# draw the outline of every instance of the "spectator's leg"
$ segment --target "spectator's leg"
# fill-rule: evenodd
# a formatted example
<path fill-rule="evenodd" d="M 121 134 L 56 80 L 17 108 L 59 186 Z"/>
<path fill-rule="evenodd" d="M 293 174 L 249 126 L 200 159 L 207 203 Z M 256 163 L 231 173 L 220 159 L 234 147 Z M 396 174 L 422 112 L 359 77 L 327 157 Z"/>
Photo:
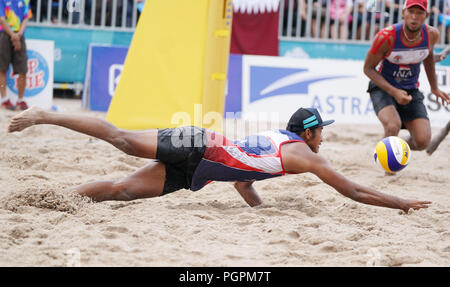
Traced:
<path fill-rule="evenodd" d="M 316 27 L 316 19 L 314 18 L 312 18 L 311 25 L 311 33 L 312 37 L 316 37 L 316 32 L 317 34 Z"/>
<path fill-rule="evenodd" d="M 346 23 L 340 23 L 339 31 L 340 33 L 340 39 L 345 40 L 347 40 L 348 36 L 348 29 L 346 29 L 345 24 Z"/>
<path fill-rule="evenodd" d="M 18 89 L 18 98 L 19 100 L 23 100 L 24 95 L 25 91 L 26 83 L 26 74 L 19 74 L 18 77 L 17 81 Z"/>
<path fill-rule="evenodd" d="M 335 26 L 334 21 L 333 22 L 330 26 L 330 38 L 334 39 L 333 38 L 335 37 L 335 32 L 334 34 L 335 30 Z M 328 38 L 328 35 L 326 35 L 326 38 Z"/>
<path fill-rule="evenodd" d="M 323 20 L 321 23 L 321 27 L 320 36 L 321 38 L 325 38 L 326 34 L 325 36 L 325 26 Z"/>
<path fill-rule="evenodd" d="M 1 98 L 5 98 L 6 96 L 6 75 L 7 71 L 0 71 L 0 90 Z"/>

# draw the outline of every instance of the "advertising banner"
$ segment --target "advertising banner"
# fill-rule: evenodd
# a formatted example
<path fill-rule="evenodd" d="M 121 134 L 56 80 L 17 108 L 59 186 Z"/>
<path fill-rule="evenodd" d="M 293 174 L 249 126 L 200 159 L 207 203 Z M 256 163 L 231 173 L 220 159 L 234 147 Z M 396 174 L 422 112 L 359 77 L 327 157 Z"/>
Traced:
<path fill-rule="evenodd" d="M 90 45 L 90 50 L 88 56 L 87 70 L 85 84 L 85 90 L 83 94 L 83 106 L 87 107 L 91 110 L 100 111 L 107 111 L 108 109 L 121 75 L 126 56 L 128 51 L 128 47 L 95 45 Z"/>
<path fill-rule="evenodd" d="M 244 55 L 242 61 L 242 118 L 250 120 L 259 120 L 255 116 L 263 114 L 265 119 L 272 121 L 288 121 L 291 114 L 301 107 L 314 107 L 320 111 L 324 119 L 335 119 L 338 124 L 356 124 L 379 123 L 374 111 L 367 89 L 369 80 L 363 72 L 363 61 L 334 60 L 326 59 L 299 59 L 282 57 L 254 56 Z M 424 67 L 420 76 L 420 89 L 425 96 L 424 103 L 427 109 L 432 126 L 443 126 L 449 121 L 450 108 L 437 104 L 431 94 Z M 444 66 L 436 66 L 439 84 L 443 91 L 450 92 L 450 69 Z"/>
<path fill-rule="evenodd" d="M 24 97 L 29 106 L 37 106 L 44 109 L 51 109 L 53 98 L 53 78 L 54 72 L 53 68 L 54 58 L 54 45 L 53 41 L 49 41 L 26 39 L 27 51 L 28 61 L 27 59 L 28 71 L 26 77 L 26 84 Z M 14 104 L 17 100 L 18 96 L 18 88 L 17 83 L 18 75 L 13 73 L 11 64 L 7 72 L 7 94 Z"/>

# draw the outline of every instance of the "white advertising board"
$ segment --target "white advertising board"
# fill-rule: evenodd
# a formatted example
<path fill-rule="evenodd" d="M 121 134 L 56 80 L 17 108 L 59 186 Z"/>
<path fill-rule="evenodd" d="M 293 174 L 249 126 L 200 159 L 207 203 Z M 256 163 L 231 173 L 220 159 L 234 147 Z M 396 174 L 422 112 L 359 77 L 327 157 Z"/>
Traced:
<path fill-rule="evenodd" d="M 288 121 L 290 116 L 300 107 L 313 107 L 319 110 L 323 119 L 335 119 L 337 123 L 348 124 L 356 124 L 379 123 L 374 111 L 367 89 L 369 80 L 363 72 L 363 61 L 353 61 L 322 59 L 299 59 L 283 57 L 253 56 L 243 56 L 242 65 L 242 118 L 252 120 L 257 113 L 266 113 L 271 121 Z M 445 108 L 431 100 L 435 97 L 430 95 L 430 89 L 423 67 L 420 77 L 420 89 L 425 96 L 424 103 L 427 109 L 432 126 L 444 126 L 450 118 L 450 107 Z M 442 90 L 449 92 L 450 69 L 442 66 L 437 66 L 438 81 Z"/>
<path fill-rule="evenodd" d="M 50 41 L 26 39 L 28 62 L 27 60 L 28 70 L 26 80 L 26 85 L 24 97 L 29 106 L 37 106 L 46 109 L 51 109 L 53 100 L 53 86 L 54 64 L 54 42 Z M 17 80 L 18 75 L 13 73 L 12 66 L 10 65 L 7 75 L 7 94 L 13 103 L 17 102 L 18 94 Z"/>

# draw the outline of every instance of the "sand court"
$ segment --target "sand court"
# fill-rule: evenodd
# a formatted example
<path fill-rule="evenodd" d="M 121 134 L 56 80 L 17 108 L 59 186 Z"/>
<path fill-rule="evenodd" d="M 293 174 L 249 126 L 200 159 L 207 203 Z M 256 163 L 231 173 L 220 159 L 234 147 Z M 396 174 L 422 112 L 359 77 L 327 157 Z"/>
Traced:
<path fill-rule="evenodd" d="M 320 152 L 335 169 L 350 179 L 383 192 L 407 199 L 429 200 L 433 202 L 430 208 L 405 214 L 401 211 L 361 204 L 343 196 L 311 174 L 292 175 L 256 182 L 255 187 L 264 202 L 261 206 L 252 208 L 247 205 L 230 183 L 215 182 L 196 192 L 183 190 L 161 197 L 124 202 L 112 201 L 97 203 L 66 191 L 69 187 L 96 180 L 111 180 L 123 178 L 150 161 L 129 156 L 103 141 L 56 126 L 42 125 L 31 127 L 19 133 L 6 134 L 7 125 L 16 112 L 2 110 L 0 117 L 0 258 L 0 266 L 365 266 L 369 265 L 392 266 L 450 266 L 450 181 L 448 177 L 450 152 L 450 140 L 446 138 L 433 155 L 429 156 L 424 152 L 413 152 L 409 166 L 395 176 L 386 177 L 383 170 L 373 162 L 373 149 L 383 133 L 381 125 L 341 125 L 337 122 L 323 130 L 324 140 Z M 105 114 L 82 110 L 79 100 L 55 99 L 55 103 L 68 113 L 86 114 L 104 118 Z M 228 123 L 225 135 L 231 138 L 242 137 L 258 129 L 254 124 L 237 131 Z M 432 128 L 433 133 L 437 133 L 440 128 Z M 405 136 L 408 132 L 402 131 L 399 136 Z"/>

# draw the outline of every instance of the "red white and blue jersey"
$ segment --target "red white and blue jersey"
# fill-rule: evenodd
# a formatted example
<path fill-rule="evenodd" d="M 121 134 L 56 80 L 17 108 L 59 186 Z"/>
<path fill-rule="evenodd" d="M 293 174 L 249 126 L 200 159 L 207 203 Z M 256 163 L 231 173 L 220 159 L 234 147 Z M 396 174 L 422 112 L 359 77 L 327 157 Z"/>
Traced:
<path fill-rule="evenodd" d="M 403 32 L 403 24 L 401 23 L 393 25 L 395 32 L 391 33 L 396 36 L 394 46 L 389 54 L 381 63 L 378 70 L 385 79 L 392 85 L 397 88 L 406 90 L 418 88 L 419 85 L 418 80 L 420 72 L 420 66 L 423 60 L 429 56 L 429 38 L 427 25 L 423 24 L 422 27 L 422 40 L 418 45 L 412 46 L 406 46 L 401 36 Z"/>
<path fill-rule="evenodd" d="M 221 140 L 216 144 L 208 143 L 204 154 L 193 175 L 191 185 L 191 190 L 195 191 L 200 189 L 211 181 L 238 181 L 242 182 L 256 180 L 260 180 L 280 176 L 286 174 L 283 167 L 280 149 L 283 144 L 290 142 L 304 142 L 302 138 L 292 132 L 284 130 L 274 130 L 252 135 L 240 140 L 232 141 L 226 139 L 221 136 Z"/>

